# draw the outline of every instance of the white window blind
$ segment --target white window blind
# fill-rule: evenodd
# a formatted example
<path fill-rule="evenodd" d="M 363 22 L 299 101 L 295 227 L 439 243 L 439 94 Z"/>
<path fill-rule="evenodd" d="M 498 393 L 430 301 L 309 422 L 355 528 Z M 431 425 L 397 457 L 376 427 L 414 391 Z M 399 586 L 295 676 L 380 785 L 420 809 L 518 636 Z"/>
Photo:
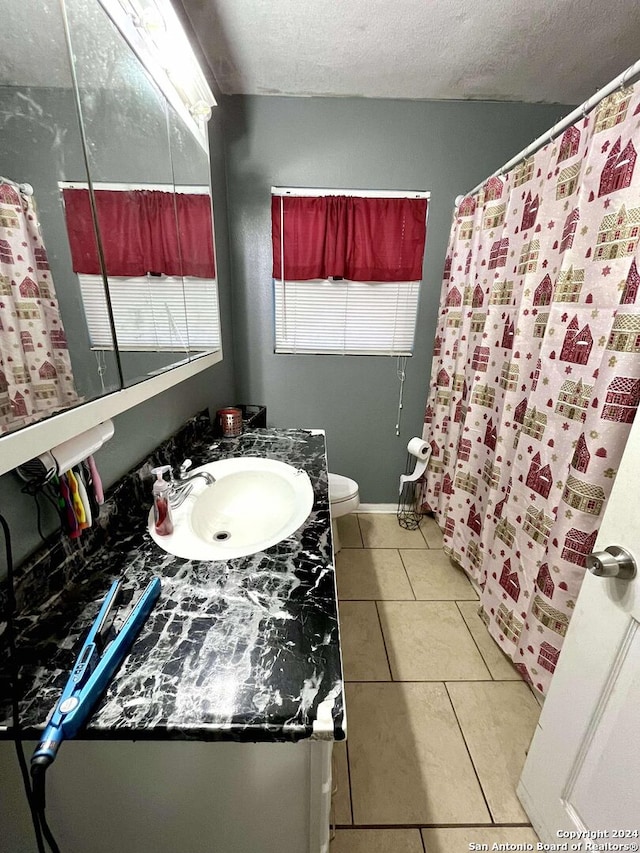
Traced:
<path fill-rule="evenodd" d="M 109 290 L 119 348 L 124 351 L 156 350 L 161 351 L 215 350 L 221 348 L 221 341 L 217 286 L 216 279 L 184 278 L 161 276 L 145 276 L 128 278 L 109 278 Z M 79 274 L 78 276 L 92 349 L 114 349 L 102 276 Z"/>
<path fill-rule="evenodd" d="M 358 355 L 412 355 L 420 282 L 367 282 L 316 280 L 298 282 L 275 280 L 275 352 L 282 353 L 349 354 Z"/>
<path fill-rule="evenodd" d="M 274 279 L 275 352 L 293 354 L 321 354 L 411 356 L 413 350 L 421 281 L 373 282 L 327 279 L 298 281 Z M 280 219 L 284 216 L 282 199 L 286 197 L 354 196 L 361 198 L 402 198 L 429 199 L 431 194 L 426 191 L 341 189 L 331 188 L 271 187 L 272 196 L 280 198 Z M 287 276 L 284 261 L 284 225 L 280 230 L 280 267 Z M 274 243 L 273 252 L 279 251 Z M 277 216 L 277 206 L 272 215 Z"/>

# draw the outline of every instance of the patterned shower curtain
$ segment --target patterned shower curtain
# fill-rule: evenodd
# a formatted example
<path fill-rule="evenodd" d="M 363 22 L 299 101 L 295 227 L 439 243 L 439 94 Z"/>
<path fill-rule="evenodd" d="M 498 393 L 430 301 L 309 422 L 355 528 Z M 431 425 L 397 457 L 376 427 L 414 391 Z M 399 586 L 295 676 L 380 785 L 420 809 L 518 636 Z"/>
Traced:
<path fill-rule="evenodd" d="M 9 183 L 0 181 L 0 433 L 13 430 L 79 401 L 75 389 L 66 339 L 46 252 L 43 242 L 32 197 L 21 192 Z"/>
<path fill-rule="evenodd" d="M 433 448 L 422 492 L 423 507 L 434 512 L 444 532 L 445 549 L 481 587 L 481 612 L 490 632 L 526 679 L 544 694 L 552 677 L 632 421 L 640 400 L 640 166 L 635 167 L 640 138 L 640 92 L 626 87 L 601 102 L 595 110 L 501 178 L 490 178 L 478 194 L 464 198 L 455 214 L 446 261 L 423 436 Z"/>

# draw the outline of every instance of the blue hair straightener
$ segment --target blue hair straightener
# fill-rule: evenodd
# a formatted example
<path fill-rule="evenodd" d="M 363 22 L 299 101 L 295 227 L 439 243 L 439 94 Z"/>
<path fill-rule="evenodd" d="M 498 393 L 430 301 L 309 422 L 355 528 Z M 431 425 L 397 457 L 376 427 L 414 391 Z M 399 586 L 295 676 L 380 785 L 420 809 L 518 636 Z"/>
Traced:
<path fill-rule="evenodd" d="M 63 740 L 73 738 L 88 718 L 95 705 L 123 660 L 150 613 L 160 593 L 161 585 L 159 578 L 154 578 L 148 585 L 114 639 L 108 642 L 108 637 L 121 595 L 122 580 L 114 581 L 90 630 L 60 698 L 53 711 L 31 759 L 31 772 L 34 778 L 52 763 Z"/>

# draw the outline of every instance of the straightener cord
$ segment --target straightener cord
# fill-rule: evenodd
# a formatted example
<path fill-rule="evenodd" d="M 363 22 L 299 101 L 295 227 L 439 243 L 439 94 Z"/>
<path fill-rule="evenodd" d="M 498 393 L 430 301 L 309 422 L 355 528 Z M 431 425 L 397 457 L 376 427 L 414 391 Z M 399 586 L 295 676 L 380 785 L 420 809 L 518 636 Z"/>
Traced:
<path fill-rule="evenodd" d="M 61 853 L 61 852 L 49 827 L 46 818 L 46 796 L 45 792 L 46 776 L 46 771 L 47 767 L 43 765 L 32 766 L 31 772 L 33 780 L 33 795 L 37 814 L 42 832 L 49 846 L 52 853 Z"/>
<path fill-rule="evenodd" d="M 15 597 L 13 565 L 10 530 L 5 518 L 0 514 L 0 524 L 4 531 L 8 593 L 7 598 L 6 629 L 9 649 L 12 702 L 12 717 L 13 739 L 25 791 L 31 815 L 37 845 L 38 853 L 45 853 L 43 839 L 23 747 L 19 715 L 19 669 L 15 641 L 15 628 L 13 618 L 16 606 Z"/>

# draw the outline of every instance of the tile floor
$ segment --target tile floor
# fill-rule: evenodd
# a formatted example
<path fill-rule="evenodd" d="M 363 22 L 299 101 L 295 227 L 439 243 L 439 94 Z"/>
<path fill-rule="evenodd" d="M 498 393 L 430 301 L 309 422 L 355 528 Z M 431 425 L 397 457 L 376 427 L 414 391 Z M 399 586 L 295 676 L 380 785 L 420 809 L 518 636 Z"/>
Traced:
<path fill-rule="evenodd" d="M 360 514 L 338 519 L 342 548 L 336 562 L 347 710 L 348 741 L 334 747 L 337 793 L 333 804 L 337 832 L 331 846 L 332 853 L 463 853 L 472 844 L 537 842 L 537 838 L 514 792 L 540 710 L 536 699 L 489 635 L 477 612 L 477 595 L 463 572 L 452 565 L 442 550 L 442 536 L 434 519 L 424 518 L 418 531 L 403 530 L 393 514 Z"/>

